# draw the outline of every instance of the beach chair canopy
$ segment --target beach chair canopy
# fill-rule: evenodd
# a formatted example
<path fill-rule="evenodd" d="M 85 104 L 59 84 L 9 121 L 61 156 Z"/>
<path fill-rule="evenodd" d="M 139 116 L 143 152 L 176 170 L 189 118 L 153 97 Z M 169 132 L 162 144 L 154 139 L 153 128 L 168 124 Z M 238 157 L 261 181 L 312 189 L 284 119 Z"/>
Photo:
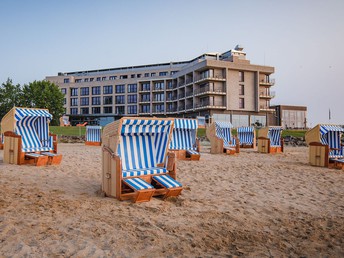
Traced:
<path fill-rule="evenodd" d="M 22 152 L 48 151 L 53 150 L 53 138 L 49 136 L 49 123 L 52 119 L 52 115 L 46 109 L 42 109 L 24 108 L 14 107 L 5 115 L 2 121 L 2 131 L 12 131 L 21 136 L 22 138 Z"/>
<path fill-rule="evenodd" d="M 253 126 L 251 127 L 241 127 L 237 128 L 237 135 L 239 140 L 241 144 L 253 144 L 254 138 L 254 133 L 255 128 Z"/>
<path fill-rule="evenodd" d="M 173 120 L 165 119 L 126 119 L 128 118 L 122 120 L 120 131 L 120 137 L 117 152 L 121 158 L 123 177 L 130 176 L 137 176 L 145 174 L 153 174 L 166 173 L 167 171 L 165 167 L 158 167 L 158 164 L 165 164 L 167 150 L 169 145 L 171 132 L 173 127 Z"/>
<path fill-rule="evenodd" d="M 170 147 L 171 150 L 195 150 L 197 149 L 196 142 L 196 134 L 198 126 L 197 120 L 193 119 L 175 119 L 174 122 L 174 128 L 172 133 L 172 137 Z"/>
<path fill-rule="evenodd" d="M 343 148 L 341 145 L 341 137 L 344 131 L 342 127 L 337 125 L 333 125 L 319 124 L 307 132 L 305 137 L 308 144 L 311 142 L 318 142 L 329 146 L 330 150 L 329 155 L 330 158 L 343 157 L 344 153 Z"/>
<path fill-rule="evenodd" d="M 86 126 L 86 141 L 91 142 L 101 142 L 101 137 L 102 127 L 100 126 Z"/>
<path fill-rule="evenodd" d="M 233 127 L 231 123 L 229 122 L 215 122 L 214 121 L 215 125 L 216 136 L 223 140 L 224 147 L 235 146 L 235 139 L 232 137 L 231 130 Z"/>
<path fill-rule="evenodd" d="M 283 130 L 283 128 L 281 127 L 269 127 L 267 139 L 268 137 L 270 140 L 270 146 L 281 146 L 281 134 Z"/>

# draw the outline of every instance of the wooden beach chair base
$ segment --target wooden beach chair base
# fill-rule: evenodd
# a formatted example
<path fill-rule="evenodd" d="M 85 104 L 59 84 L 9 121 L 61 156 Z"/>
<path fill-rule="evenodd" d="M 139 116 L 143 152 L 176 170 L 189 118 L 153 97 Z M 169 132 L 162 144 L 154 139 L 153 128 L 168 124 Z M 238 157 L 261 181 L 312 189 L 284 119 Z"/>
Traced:
<path fill-rule="evenodd" d="M 51 165 L 57 165 L 61 163 L 62 159 L 62 155 L 49 152 L 43 152 L 40 154 L 47 156 L 48 158 L 48 163 L 46 164 Z"/>
<path fill-rule="evenodd" d="M 200 160 L 200 155 L 199 153 L 195 151 L 181 150 L 171 150 L 175 155 L 178 160 Z"/>
<path fill-rule="evenodd" d="M 328 168 L 331 168 L 344 170 L 344 159 L 330 159 L 329 161 Z"/>
<path fill-rule="evenodd" d="M 32 153 L 26 153 L 25 156 L 25 164 L 33 164 L 37 166 L 44 166 L 48 164 L 48 156 L 40 155 L 42 154 Z"/>
<path fill-rule="evenodd" d="M 3 145 L 0 141 L 0 150 L 4 149 L 3 148 Z"/>
<path fill-rule="evenodd" d="M 140 202 L 146 202 L 150 201 L 155 192 L 155 191 L 154 187 L 142 179 L 140 178 L 130 178 L 126 179 L 123 179 L 123 183 L 127 186 L 132 190 L 134 191 L 133 193 L 123 194 L 122 193 L 121 199 L 123 200 L 128 199 L 132 199 L 133 203 Z"/>
<path fill-rule="evenodd" d="M 163 194 L 163 199 L 165 199 L 169 197 L 176 196 L 180 195 L 180 194 L 183 189 L 181 184 L 168 175 L 162 175 L 160 176 L 153 176 L 152 179 L 156 185 L 155 187 L 157 188 L 157 193 L 161 193 L 162 196 Z"/>
<path fill-rule="evenodd" d="M 186 153 L 186 158 L 188 158 L 188 159 L 197 161 L 200 160 L 200 153 L 196 151 L 190 150 L 192 151 L 187 150 Z"/>
<path fill-rule="evenodd" d="M 279 147 L 271 147 L 270 145 L 270 152 L 268 153 L 280 153 L 284 152 L 282 151 L 282 147 L 278 146 Z"/>
<path fill-rule="evenodd" d="M 236 149 L 234 148 L 224 148 L 224 153 L 226 153 L 228 155 L 235 155 L 236 153 Z"/>
<path fill-rule="evenodd" d="M 93 142 L 87 141 L 86 140 L 85 145 L 92 146 L 101 146 L 101 142 Z"/>

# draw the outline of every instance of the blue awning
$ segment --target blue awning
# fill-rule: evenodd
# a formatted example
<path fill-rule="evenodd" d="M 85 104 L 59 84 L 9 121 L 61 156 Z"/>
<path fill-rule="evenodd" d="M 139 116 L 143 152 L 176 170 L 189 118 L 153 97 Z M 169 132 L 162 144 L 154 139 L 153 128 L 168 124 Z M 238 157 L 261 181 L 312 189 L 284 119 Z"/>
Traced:
<path fill-rule="evenodd" d="M 254 127 L 241 127 L 237 128 L 237 133 L 250 133 L 254 132 Z"/>
<path fill-rule="evenodd" d="M 50 120 L 52 119 L 52 115 L 46 110 L 42 109 L 38 109 L 22 108 L 16 108 L 15 111 L 15 120 L 18 121 L 19 121 L 27 117 L 46 117 Z"/>
<path fill-rule="evenodd" d="M 323 135 L 331 131 L 334 132 L 344 132 L 344 128 L 340 127 L 342 126 L 334 125 L 320 125 L 320 131 L 321 135 Z"/>

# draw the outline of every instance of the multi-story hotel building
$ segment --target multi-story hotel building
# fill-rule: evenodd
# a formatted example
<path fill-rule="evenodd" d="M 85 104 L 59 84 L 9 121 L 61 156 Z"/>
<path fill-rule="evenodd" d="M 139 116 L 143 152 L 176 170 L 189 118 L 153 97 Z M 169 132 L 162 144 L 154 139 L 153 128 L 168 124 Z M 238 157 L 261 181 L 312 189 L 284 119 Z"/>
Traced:
<path fill-rule="evenodd" d="M 60 73 L 56 76 L 47 76 L 46 80 L 57 84 L 65 96 L 65 113 L 70 116 L 71 122 L 84 121 L 103 124 L 123 116 L 159 116 L 174 117 L 223 116 L 228 117 L 235 126 L 252 124 L 258 121 L 265 124 L 269 115 L 275 110 L 270 107 L 270 101 L 274 96 L 270 90 L 275 81 L 269 77 L 274 71 L 274 67 L 250 64 L 242 47 L 236 46 L 235 48 L 224 53 L 207 53 L 188 61 L 135 66 L 94 70 Z"/>

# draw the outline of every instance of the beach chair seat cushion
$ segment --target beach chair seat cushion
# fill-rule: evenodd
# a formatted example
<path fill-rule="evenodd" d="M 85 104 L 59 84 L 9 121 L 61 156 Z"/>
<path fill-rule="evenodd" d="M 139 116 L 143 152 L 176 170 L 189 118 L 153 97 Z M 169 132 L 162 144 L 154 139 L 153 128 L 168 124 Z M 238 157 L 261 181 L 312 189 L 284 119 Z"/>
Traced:
<path fill-rule="evenodd" d="M 45 156 L 37 153 L 26 153 L 25 156 L 31 158 L 38 158 L 43 156 Z"/>
<path fill-rule="evenodd" d="M 155 188 L 151 185 L 142 179 L 140 178 L 126 178 L 128 179 L 123 179 L 123 182 L 133 190 L 134 190 L 134 196 L 132 200 L 134 203 L 139 202 L 145 202 L 150 201 L 155 192 Z"/>
<path fill-rule="evenodd" d="M 153 168 L 135 169 L 126 170 L 122 170 L 122 174 L 123 178 L 128 177 L 132 177 L 148 175 L 161 174 L 167 173 L 169 171 L 165 168 L 161 167 L 153 167 Z"/>
<path fill-rule="evenodd" d="M 159 176 L 153 176 L 153 179 L 162 185 L 167 188 L 171 188 L 182 187 L 182 185 L 177 181 L 168 175 L 163 175 Z"/>

